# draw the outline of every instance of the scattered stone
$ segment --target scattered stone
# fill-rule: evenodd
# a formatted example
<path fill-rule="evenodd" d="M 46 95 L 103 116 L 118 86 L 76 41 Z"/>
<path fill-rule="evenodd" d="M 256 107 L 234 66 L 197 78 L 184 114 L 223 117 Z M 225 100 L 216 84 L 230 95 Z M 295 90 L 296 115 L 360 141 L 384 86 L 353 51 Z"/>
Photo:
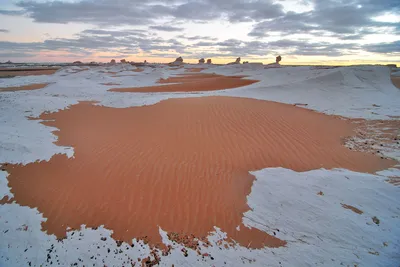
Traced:
<path fill-rule="evenodd" d="M 374 255 L 379 256 L 379 252 L 375 251 L 370 251 L 367 253 Z"/>
<path fill-rule="evenodd" d="M 373 222 L 378 225 L 380 224 L 380 221 L 375 215 L 372 219 Z"/>
<path fill-rule="evenodd" d="M 205 59 L 203 58 L 202 57 L 199 61 L 199 64 L 204 64 L 205 63 Z"/>
<path fill-rule="evenodd" d="M 325 194 L 321 191 L 320 191 L 316 194 L 323 196 Z"/>

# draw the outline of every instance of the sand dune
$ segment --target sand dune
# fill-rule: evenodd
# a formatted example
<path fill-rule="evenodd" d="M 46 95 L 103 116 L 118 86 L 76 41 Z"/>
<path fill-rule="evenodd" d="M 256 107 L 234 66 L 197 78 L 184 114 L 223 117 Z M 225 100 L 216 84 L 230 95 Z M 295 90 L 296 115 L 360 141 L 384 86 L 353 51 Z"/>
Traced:
<path fill-rule="evenodd" d="M 213 74 L 185 74 L 178 76 L 160 80 L 159 83 L 167 84 L 170 83 L 178 83 L 176 84 L 166 85 L 160 86 L 142 87 L 120 88 L 113 88 L 108 91 L 121 92 L 179 92 L 202 91 L 212 91 L 217 90 L 230 89 L 244 86 L 252 84 L 258 82 L 257 80 L 245 80 L 243 76 L 225 76 Z"/>
<path fill-rule="evenodd" d="M 33 84 L 21 86 L 13 87 L 0 87 L 0 92 L 15 91 L 32 90 L 42 89 L 48 85 L 47 83 L 41 83 L 39 84 Z"/>
<path fill-rule="evenodd" d="M 46 125 L 58 127 L 59 145 L 73 146 L 75 151 L 74 158 L 69 159 L 64 155 L 54 155 L 51 160 L 22 165 L 7 165 L 9 185 L 17 203 L 38 209 L 48 220 L 43 223 L 44 230 L 59 237 L 65 237 L 67 227 L 79 230 L 81 223 L 93 228 L 102 225 L 113 230 L 115 239 L 129 242 L 133 238 L 146 237 L 153 245 L 161 242 L 157 227 L 166 231 L 205 237 L 216 225 L 226 232 L 228 236 L 242 245 L 254 248 L 283 246 L 285 242 L 256 229 L 246 228 L 242 223 L 243 213 L 247 211 L 246 197 L 250 192 L 254 178 L 249 171 L 270 167 L 280 167 L 301 171 L 323 168 L 344 168 L 356 171 L 372 172 L 390 167 L 395 163 L 366 153 L 352 151 L 342 145 L 343 138 L 353 134 L 354 124 L 341 118 L 322 114 L 290 105 L 244 98 L 222 97 L 203 97 L 199 98 L 170 99 L 151 106 L 128 108 L 108 108 L 83 102 L 56 113 L 40 115 Z"/>

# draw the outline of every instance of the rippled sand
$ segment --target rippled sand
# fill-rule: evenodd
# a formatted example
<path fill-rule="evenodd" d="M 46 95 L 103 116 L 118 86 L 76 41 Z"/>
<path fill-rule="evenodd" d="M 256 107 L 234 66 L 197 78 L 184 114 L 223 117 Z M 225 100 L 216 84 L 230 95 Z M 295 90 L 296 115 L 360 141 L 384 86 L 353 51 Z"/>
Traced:
<path fill-rule="evenodd" d="M 243 76 L 225 76 L 213 74 L 186 74 L 175 77 L 172 77 L 167 79 L 163 79 L 159 80 L 159 83 L 168 85 L 145 87 L 117 88 L 111 89 L 108 91 L 121 92 L 179 92 L 202 91 L 212 91 L 217 90 L 230 89 L 244 86 L 252 84 L 258 82 L 257 80 L 251 80 L 243 79 Z M 176 84 L 169 84 L 174 83 Z"/>
<path fill-rule="evenodd" d="M 242 224 L 243 213 L 249 210 L 245 197 L 250 193 L 254 178 L 249 171 L 270 167 L 280 167 L 301 171 L 323 168 L 344 168 L 356 171 L 372 172 L 390 167 L 394 162 L 369 154 L 350 150 L 342 145 L 343 138 L 353 134 L 354 124 L 349 120 L 322 114 L 290 105 L 244 98 L 226 97 L 202 97 L 198 98 L 170 99 L 150 106 L 126 108 L 113 108 L 96 106 L 88 102 L 83 102 L 61 111 L 40 116 L 46 125 L 57 127 L 58 145 L 74 146 L 74 158 L 69 159 L 64 155 L 54 155 L 51 160 L 22 165 L 7 165 L 9 185 L 17 203 L 38 209 L 48 220 L 43 223 L 43 229 L 61 238 L 65 236 L 67 227 L 78 229 L 83 223 L 89 227 L 97 227 L 101 225 L 113 230 L 115 239 L 129 242 L 134 238 L 146 237 L 152 245 L 160 242 L 159 227 L 166 231 L 205 237 L 216 226 L 227 232 L 228 236 L 242 245 L 254 248 L 283 246 L 285 242 L 256 229 L 249 229 Z"/>

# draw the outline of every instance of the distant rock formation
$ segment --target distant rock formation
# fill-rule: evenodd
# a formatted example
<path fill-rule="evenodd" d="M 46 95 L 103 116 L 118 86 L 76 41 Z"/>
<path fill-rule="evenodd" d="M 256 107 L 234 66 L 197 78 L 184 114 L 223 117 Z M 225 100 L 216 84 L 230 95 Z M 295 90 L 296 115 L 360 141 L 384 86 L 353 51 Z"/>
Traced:
<path fill-rule="evenodd" d="M 169 63 L 169 65 L 178 66 L 178 65 L 182 65 L 183 63 L 183 59 L 182 57 L 178 57 L 174 62 Z"/>
<path fill-rule="evenodd" d="M 72 63 L 74 64 L 84 64 L 80 61 L 76 61 L 74 62 Z"/>
<path fill-rule="evenodd" d="M 243 64 L 248 64 L 249 62 L 248 61 L 244 61 Z"/>
<path fill-rule="evenodd" d="M 13 64 L 9 59 L 6 63 L 5 61 L 5 64 Z"/>
<path fill-rule="evenodd" d="M 279 62 L 283 59 L 282 58 L 279 54 L 276 58 L 276 62 L 274 63 L 267 64 L 265 68 L 280 68 L 281 66 Z"/>
<path fill-rule="evenodd" d="M 231 62 L 226 65 L 230 65 L 235 64 L 240 64 L 241 60 L 241 59 L 242 58 L 238 57 L 235 62 Z"/>
<path fill-rule="evenodd" d="M 212 64 L 212 60 L 211 59 L 207 59 L 207 64 Z"/>
<path fill-rule="evenodd" d="M 116 64 L 116 63 L 115 59 L 113 59 L 109 62 L 112 64 Z"/>
<path fill-rule="evenodd" d="M 205 59 L 203 58 L 202 57 L 199 61 L 199 64 L 204 64 L 205 63 Z"/>
<path fill-rule="evenodd" d="M 144 64 L 147 64 L 147 60 L 144 60 Z"/>
<path fill-rule="evenodd" d="M 127 63 L 125 59 L 121 59 L 120 62 L 123 63 Z"/>

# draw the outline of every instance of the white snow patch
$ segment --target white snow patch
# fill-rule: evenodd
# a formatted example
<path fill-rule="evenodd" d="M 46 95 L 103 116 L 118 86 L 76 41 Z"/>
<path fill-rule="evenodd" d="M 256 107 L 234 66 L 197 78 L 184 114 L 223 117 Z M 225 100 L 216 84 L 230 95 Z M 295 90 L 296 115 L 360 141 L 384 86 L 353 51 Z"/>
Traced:
<path fill-rule="evenodd" d="M 108 92 L 108 88 L 148 86 L 154 85 L 161 78 L 167 78 L 175 74 L 183 73 L 185 69 L 171 70 L 164 66 L 144 67 L 144 72 L 132 72 L 132 76 L 113 77 L 101 71 L 126 72 L 135 69 L 126 63 L 113 66 L 88 68 L 74 67 L 63 68 L 52 76 L 27 76 L 0 80 L 0 86 L 17 86 L 33 83 L 52 82 L 49 86 L 39 90 L 0 93 L 0 162 L 27 163 L 39 160 L 48 160 L 55 154 L 62 153 L 73 157 L 73 148 L 55 146 L 56 137 L 52 132 L 55 128 L 45 126 L 38 120 L 31 120 L 26 117 L 37 117 L 44 112 L 53 112 L 83 101 L 98 101 L 98 105 L 120 108 L 135 106 L 150 105 L 169 98 L 196 97 L 216 95 L 245 97 L 289 103 L 301 103 L 308 104 L 307 108 L 330 114 L 369 119 L 384 119 L 400 115 L 400 91 L 391 84 L 389 68 L 376 66 L 362 66 L 319 69 L 308 67 L 285 67 L 270 69 L 236 66 L 210 66 L 202 72 L 230 75 L 248 75 L 247 79 L 257 79 L 261 82 L 240 88 L 208 92 L 176 93 L 126 93 Z M 334 266 L 358 264 L 369 266 L 392 266 L 399 263 L 400 239 L 400 208 L 398 203 L 399 189 L 384 181 L 390 176 L 398 176 L 398 168 L 379 172 L 381 176 L 357 173 L 341 170 L 318 170 L 300 173 L 280 168 L 261 170 L 253 173 L 257 177 L 247 201 L 252 210 L 244 214 L 243 220 L 246 225 L 260 229 L 289 242 L 284 248 L 253 250 L 237 246 L 226 249 L 215 243 L 226 235 L 216 228 L 209 239 L 214 245 L 201 251 L 213 255 L 204 259 L 188 249 L 188 257 L 184 257 L 177 244 L 171 255 L 162 258 L 161 266 L 211 266 L 249 266 L 308 266 L 313 265 Z M 54 266 L 57 259 L 62 267 L 70 264 L 104 266 L 124 266 L 131 259 L 135 260 L 149 256 L 149 247 L 140 242 L 134 241 L 135 246 L 131 249 L 124 243 L 120 248 L 110 237 L 112 231 L 100 227 L 96 230 L 87 229 L 83 226 L 81 230 L 68 232 L 68 238 L 61 242 L 41 231 L 41 222 L 45 220 L 37 210 L 15 204 L 0 205 L 0 266 L 26 266 L 29 261 L 33 266 L 48 265 L 48 251 Z M 12 195 L 7 185 L 6 172 L 0 172 L 0 197 Z M 343 208 L 341 204 L 353 205 L 365 212 L 361 215 Z M 119 82 L 120 86 L 105 86 L 100 83 Z M 164 242 L 168 243 L 166 233 L 159 229 Z M 375 215 L 380 221 L 379 227 L 371 220 Z M 399 153 L 398 148 L 394 147 L 389 153 Z M 316 195 L 321 190 L 325 195 Z M 100 239 L 106 237 L 106 242 Z"/>

